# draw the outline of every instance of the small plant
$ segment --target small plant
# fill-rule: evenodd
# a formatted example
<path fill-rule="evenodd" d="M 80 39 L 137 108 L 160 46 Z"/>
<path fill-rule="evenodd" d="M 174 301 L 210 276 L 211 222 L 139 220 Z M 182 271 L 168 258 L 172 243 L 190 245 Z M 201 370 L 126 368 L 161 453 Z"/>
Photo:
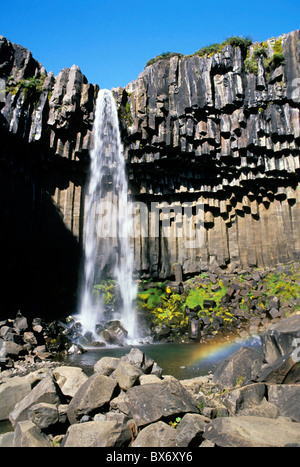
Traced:
<path fill-rule="evenodd" d="M 115 303 L 116 297 L 116 287 L 117 285 L 115 280 L 106 280 L 108 281 L 104 281 L 99 284 L 94 285 L 93 290 L 93 294 L 95 298 L 100 298 L 104 305 L 112 305 Z"/>
<path fill-rule="evenodd" d="M 5 91 L 15 95 L 19 93 L 19 92 L 23 92 L 26 99 L 28 97 L 36 101 L 37 101 L 41 93 L 42 93 L 46 76 L 42 75 L 39 77 L 35 76 L 24 79 L 21 80 L 14 85 L 14 76 L 8 78 L 8 85 Z"/>
<path fill-rule="evenodd" d="M 163 52 L 163 53 L 151 59 L 146 63 L 146 67 L 152 65 L 160 60 L 170 59 L 171 58 L 175 56 L 177 56 L 180 58 L 184 57 L 182 56 L 184 55 L 179 53 L 173 52 L 174 53 L 168 52 Z"/>
<path fill-rule="evenodd" d="M 169 424 L 170 426 L 176 429 L 181 420 L 181 417 L 177 417 L 174 422 L 170 421 Z"/>

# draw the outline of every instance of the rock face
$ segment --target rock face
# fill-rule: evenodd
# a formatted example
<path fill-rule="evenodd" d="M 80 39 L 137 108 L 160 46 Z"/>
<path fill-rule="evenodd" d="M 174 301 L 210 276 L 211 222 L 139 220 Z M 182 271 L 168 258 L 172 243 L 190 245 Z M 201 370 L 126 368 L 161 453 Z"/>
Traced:
<path fill-rule="evenodd" d="M 21 307 L 25 311 L 35 308 L 57 316 L 63 309 L 70 310 L 74 307 L 74 292 L 77 288 L 78 273 L 81 251 L 80 246 L 83 216 L 82 189 L 84 185 L 88 151 L 91 145 L 91 134 L 95 101 L 94 97 L 98 88 L 89 84 L 77 66 L 63 69 L 56 78 L 34 59 L 30 51 L 0 36 L 0 79 L 7 91 L 0 97 L 0 133 L 1 137 L 0 162 L 0 209 L 3 227 L 0 234 L 1 254 L 0 280 L 3 286 L 0 302 L 0 314 L 10 309 L 15 310 Z"/>
<path fill-rule="evenodd" d="M 261 44 L 254 43 L 247 51 L 228 45 L 212 56 L 172 57 L 147 66 L 137 79 L 118 92 L 121 108 L 127 110 L 123 123 L 129 174 L 134 196 L 143 203 L 139 219 L 143 222 L 144 233 L 136 238 L 136 268 L 163 277 L 171 275 L 173 263 L 182 263 L 184 273 L 206 270 L 214 265 L 223 267 L 236 262 L 243 266 L 268 266 L 274 263 L 299 258 L 300 246 L 297 231 L 299 223 L 299 86 L 299 30 Z M 284 57 L 284 64 L 271 71 L 262 57 L 257 58 L 259 47 L 270 57 L 280 50 Z M 254 72 L 248 69 L 249 60 L 257 64 Z"/>
<path fill-rule="evenodd" d="M 181 264 L 184 275 L 230 265 L 264 267 L 300 259 L 299 164 L 300 127 L 299 122 L 299 46 L 300 30 L 260 44 L 254 43 L 247 50 L 229 44 L 213 55 L 173 56 L 146 67 L 139 77 L 124 89 L 120 88 L 113 90 L 118 106 L 131 192 L 136 202 L 134 247 L 136 271 L 146 277 L 171 277 L 173 264 Z M 0 208 L 2 223 L 0 241 L 3 248 L 0 271 L 0 279 L 6 293 L 1 295 L 1 307 L 36 307 L 40 310 L 53 311 L 59 302 L 61 308 L 70 310 L 74 304 L 73 293 L 77 286 L 84 218 L 84 189 L 89 158 L 88 153 L 93 144 L 92 126 L 98 86 L 89 84 L 77 66 L 65 68 L 55 77 L 40 65 L 27 49 L 12 43 L 0 36 L 0 79 L 4 81 L 6 91 L 0 102 L 1 165 L 0 180 Z M 59 289 L 60 282 L 65 282 L 64 290 Z"/>

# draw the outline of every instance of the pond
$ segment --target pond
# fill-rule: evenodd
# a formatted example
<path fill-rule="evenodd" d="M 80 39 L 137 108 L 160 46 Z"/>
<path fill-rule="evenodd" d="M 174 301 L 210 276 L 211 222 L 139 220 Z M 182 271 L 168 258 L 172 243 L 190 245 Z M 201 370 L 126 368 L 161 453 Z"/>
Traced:
<path fill-rule="evenodd" d="M 256 339 L 249 339 L 248 341 L 238 342 L 225 342 L 209 344 L 149 344 L 120 347 L 109 347 L 94 349 L 88 349 L 85 353 L 78 355 L 71 355 L 65 358 L 64 362 L 74 366 L 80 366 L 88 376 L 93 373 L 93 366 L 99 359 L 105 356 L 117 357 L 121 357 L 129 353 L 132 347 L 137 347 L 156 362 L 163 369 L 163 375 L 172 375 L 180 380 L 206 375 L 214 372 L 216 368 L 222 361 L 233 353 L 242 346 L 259 346 L 260 342 Z"/>

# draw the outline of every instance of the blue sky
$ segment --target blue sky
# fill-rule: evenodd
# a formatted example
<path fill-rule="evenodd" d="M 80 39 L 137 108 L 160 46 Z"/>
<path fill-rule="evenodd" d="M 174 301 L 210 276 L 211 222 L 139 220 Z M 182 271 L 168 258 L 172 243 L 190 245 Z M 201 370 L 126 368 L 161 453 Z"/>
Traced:
<path fill-rule="evenodd" d="M 300 2 L 296 0 L 274 0 L 228 1 L 176 0 L 84 0 L 11 0 L 2 3 L 0 11 L 0 34 L 12 41 L 30 49 L 37 60 L 42 63 L 48 72 L 52 70 L 56 76 L 61 69 L 77 64 L 90 82 L 99 84 L 102 89 L 123 86 L 137 78 L 148 60 L 163 52 L 178 52 L 189 55 L 202 47 L 215 42 L 221 42 L 232 35 L 249 36 L 254 40 L 262 41 L 300 28 Z"/>

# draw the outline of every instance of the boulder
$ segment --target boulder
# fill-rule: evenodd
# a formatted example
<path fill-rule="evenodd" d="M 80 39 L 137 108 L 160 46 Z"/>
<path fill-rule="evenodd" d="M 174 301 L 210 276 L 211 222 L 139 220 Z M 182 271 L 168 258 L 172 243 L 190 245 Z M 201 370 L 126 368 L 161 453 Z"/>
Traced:
<path fill-rule="evenodd" d="M 258 376 L 257 381 L 262 382 L 277 384 L 285 384 L 300 383 L 300 362 L 295 363 L 290 351 L 290 353 L 280 357 L 273 363 L 264 367 L 261 372 Z"/>
<path fill-rule="evenodd" d="M 164 419 L 171 417 L 176 417 L 188 412 L 195 413 L 199 413 L 199 409 L 189 392 L 181 385 L 179 381 L 174 378 L 170 378 L 159 383 L 155 383 L 132 387 L 127 392 L 124 398 L 123 404 L 125 404 L 127 411 L 139 427 Z"/>
<path fill-rule="evenodd" d="M 34 423 L 42 430 L 45 430 L 55 424 L 58 423 L 59 419 L 58 408 L 56 405 L 42 402 L 31 406 L 28 410 L 28 418 Z"/>
<path fill-rule="evenodd" d="M 152 358 L 143 353 L 140 349 L 136 348 L 132 348 L 128 354 L 122 357 L 121 356 L 121 361 L 125 361 L 137 367 L 142 369 L 144 373 L 150 373 L 152 369 L 155 362 Z"/>
<path fill-rule="evenodd" d="M 123 327 L 120 321 L 115 320 L 115 321 L 110 322 L 108 328 L 107 326 L 106 333 L 107 331 L 109 337 L 105 339 L 108 343 L 110 343 L 118 345 L 122 345 L 126 339 L 126 338 L 128 334 L 127 330 Z"/>
<path fill-rule="evenodd" d="M 41 431 L 41 429 L 30 420 L 26 420 L 24 421 L 18 422 L 15 428 L 14 434 L 14 438 L 13 443 L 14 447 L 53 447 L 52 443 L 49 437 Z"/>
<path fill-rule="evenodd" d="M 268 401 L 273 404 L 277 407 L 280 415 L 290 418 L 290 420 L 296 422 L 300 422 L 300 384 L 293 384 L 289 385 L 285 384 L 283 385 L 268 385 Z M 300 437 L 299 440 L 300 443 Z"/>
<path fill-rule="evenodd" d="M 65 437 L 62 443 L 62 447 L 118 447 L 127 446 L 131 439 L 131 434 L 128 426 L 119 424 L 118 421 L 91 421 L 84 423 L 71 425 L 68 429 Z"/>
<path fill-rule="evenodd" d="M 117 381 L 121 389 L 126 390 L 130 389 L 137 382 L 139 378 L 143 373 L 143 371 L 130 363 L 125 361 L 121 361 L 117 367 L 114 373 L 116 381 Z"/>
<path fill-rule="evenodd" d="M 28 419 L 28 410 L 34 405 L 41 402 L 44 402 L 56 405 L 60 405 L 60 400 L 57 387 L 54 382 L 53 379 L 48 376 L 46 376 L 33 388 L 29 394 L 28 394 L 19 402 L 16 405 L 9 415 L 9 419 L 14 427 L 18 422 L 23 421 Z"/>
<path fill-rule="evenodd" d="M 253 416 L 270 418 L 277 419 L 280 414 L 278 409 L 276 405 L 272 403 L 271 403 L 264 398 L 258 405 L 251 405 L 248 407 L 240 409 L 238 413 L 236 414 L 239 416 Z"/>
<path fill-rule="evenodd" d="M 20 334 L 24 332 L 28 327 L 28 325 L 27 318 L 22 315 L 21 312 L 18 312 L 15 319 L 13 323 L 13 326 L 17 333 Z"/>
<path fill-rule="evenodd" d="M 72 424 L 78 423 L 80 419 L 83 415 L 90 415 L 101 409 L 104 406 L 109 403 L 112 398 L 117 385 L 116 381 L 109 377 L 102 375 L 96 373 L 89 377 L 84 384 L 80 387 L 71 401 L 68 408 L 67 413 L 69 421 Z"/>
<path fill-rule="evenodd" d="M 74 397 L 74 396 L 80 387 L 89 377 L 84 373 L 82 369 L 78 367 L 65 366 L 61 366 L 54 369 L 53 371 L 53 375 L 55 379 L 63 394 L 66 396 Z"/>
<path fill-rule="evenodd" d="M 296 314 L 286 319 L 280 321 L 276 323 L 269 327 L 265 333 L 261 336 L 263 352 L 267 363 L 272 364 L 279 358 L 285 355 L 290 353 L 295 347 L 295 339 L 300 339 L 300 315 Z"/>
<path fill-rule="evenodd" d="M 139 378 L 140 385 L 146 384 L 157 383 L 161 382 L 161 380 L 158 376 L 150 374 L 142 374 Z"/>
<path fill-rule="evenodd" d="M 13 443 L 14 437 L 14 432 L 6 432 L 8 433 L 0 434 L 0 448 L 3 447 L 14 447 Z"/>
<path fill-rule="evenodd" d="M 222 401 L 225 406 L 229 411 L 230 415 L 234 415 L 238 414 L 242 410 L 254 406 L 259 405 L 265 397 L 266 391 L 266 386 L 262 383 L 257 383 L 238 388 L 233 390 L 227 393 L 222 397 Z"/>
<path fill-rule="evenodd" d="M 4 420 L 8 419 L 10 412 L 14 409 L 15 405 L 23 399 L 26 395 L 30 393 L 31 389 L 31 384 L 27 379 L 23 377 L 15 376 L 15 377 L 8 379 L 0 385 L 0 420 Z"/>
<path fill-rule="evenodd" d="M 139 447 L 143 448 L 148 447 L 164 447 L 164 448 L 177 446 L 176 441 L 176 436 L 177 432 L 174 428 L 162 421 L 160 421 L 151 424 L 140 431 L 137 437 L 133 442 L 131 446 L 134 447 Z"/>
<path fill-rule="evenodd" d="M 181 421 L 179 423 L 176 429 L 176 445 L 180 447 L 198 447 L 202 440 L 202 435 L 204 431 L 206 424 L 210 422 L 210 419 L 202 415 L 196 414 L 185 414 Z"/>
<path fill-rule="evenodd" d="M 296 445 L 300 446 L 300 424 L 281 417 L 277 419 L 253 416 L 241 416 L 237 417 L 218 418 L 211 421 L 205 428 L 203 436 L 204 438 L 213 442 L 217 447 L 283 447 L 291 445 Z"/>
<path fill-rule="evenodd" d="M 213 383 L 217 384 L 225 388 L 234 388 L 240 380 L 252 379 L 251 373 L 256 366 L 261 366 L 263 362 L 263 355 L 258 349 L 250 347 L 242 347 L 220 363 L 215 372 L 212 379 Z"/>
<path fill-rule="evenodd" d="M 95 363 L 94 368 L 94 372 L 107 376 L 109 376 L 117 367 L 120 361 L 120 359 L 119 358 L 111 357 L 103 357 Z"/>

